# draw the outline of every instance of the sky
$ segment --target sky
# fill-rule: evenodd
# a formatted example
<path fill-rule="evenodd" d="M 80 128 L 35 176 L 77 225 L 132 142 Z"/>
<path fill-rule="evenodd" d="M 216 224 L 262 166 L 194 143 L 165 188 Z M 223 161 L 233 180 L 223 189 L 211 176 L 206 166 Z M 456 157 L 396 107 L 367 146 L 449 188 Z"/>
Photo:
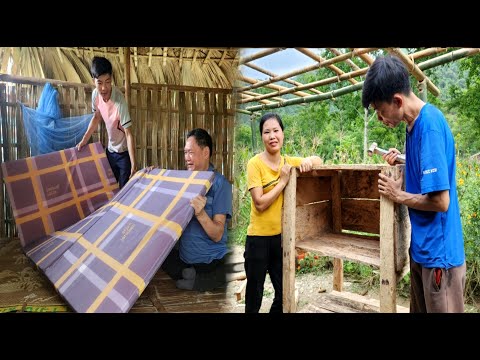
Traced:
<path fill-rule="evenodd" d="M 256 60 L 252 61 L 252 63 L 277 75 L 281 75 L 296 69 L 317 63 L 314 60 L 307 56 L 292 48 L 286 49 Z M 240 68 L 241 73 L 245 76 L 262 80 L 263 80 L 269 77 L 262 73 L 252 69 L 250 67 L 241 65 Z M 266 49 L 265 48 L 246 48 L 241 50 L 241 58 L 261 51 Z M 310 49 L 317 53 L 318 53 L 318 49 Z"/>

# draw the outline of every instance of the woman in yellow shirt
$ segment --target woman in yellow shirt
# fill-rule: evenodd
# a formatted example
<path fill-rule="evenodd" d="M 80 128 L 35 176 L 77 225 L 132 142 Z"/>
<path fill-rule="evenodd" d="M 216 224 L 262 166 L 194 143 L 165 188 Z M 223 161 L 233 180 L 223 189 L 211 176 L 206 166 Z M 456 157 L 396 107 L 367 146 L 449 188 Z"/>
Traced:
<path fill-rule="evenodd" d="M 256 155 L 248 161 L 247 169 L 248 187 L 252 198 L 250 220 L 248 229 L 244 255 L 247 280 L 245 304 L 245 313 L 258 313 L 262 302 L 264 284 L 267 270 L 276 293 L 270 311 L 271 313 L 282 312 L 282 268 L 281 225 L 283 198 L 283 191 L 289 180 L 291 167 L 299 167 L 301 172 L 309 172 L 313 166 L 321 164 L 322 160 L 317 156 L 312 156 L 307 158 L 282 156 L 280 152 L 284 141 L 283 123 L 279 115 L 274 113 L 267 113 L 260 119 L 260 131 L 265 149 L 262 153 Z"/>

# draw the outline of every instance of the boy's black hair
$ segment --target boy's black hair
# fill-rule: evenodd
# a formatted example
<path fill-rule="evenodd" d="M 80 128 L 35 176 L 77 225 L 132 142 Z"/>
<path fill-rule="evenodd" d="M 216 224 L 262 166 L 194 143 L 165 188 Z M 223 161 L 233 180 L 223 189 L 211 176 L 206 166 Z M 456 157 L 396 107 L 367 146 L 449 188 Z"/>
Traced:
<path fill-rule="evenodd" d="M 99 57 L 95 56 L 92 60 L 91 69 L 91 74 L 94 79 L 98 79 L 101 75 L 107 74 L 112 75 L 112 66 L 111 62 L 107 59 L 103 57 Z"/>

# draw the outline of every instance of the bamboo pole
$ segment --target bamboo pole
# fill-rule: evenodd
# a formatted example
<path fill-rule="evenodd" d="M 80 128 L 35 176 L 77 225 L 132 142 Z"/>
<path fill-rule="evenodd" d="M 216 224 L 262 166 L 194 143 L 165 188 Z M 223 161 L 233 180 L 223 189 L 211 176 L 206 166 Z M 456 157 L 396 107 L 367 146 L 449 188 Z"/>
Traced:
<path fill-rule="evenodd" d="M 285 50 L 285 48 L 273 48 L 269 49 L 263 50 L 248 56 L 239 59 L 239 65 L 241 65 L 260 58 L 264 57 L 277 52 Z"/>
<path fill-rule="evenodd" d="M 358 70 L 361 68 L 355 64 L 351 59 L 345 59 L 346 63 L 354 70 Z M 332 48 L 326 48 L 335 55 L 338 56 L 342 55 L 342 54 L 338 49 Z"/>
<path fill-rule="evenodd" d="M 325 59 L 311 51 L 311 50 L 304 48 L 296 48 L 296 50 L 311 58 L 316 61 L 320 63 L 320 62 L 325 61 Z M 326 67 L 334 72 L 338 75 L 341 75 L 345 73 L 345 72 L 336 66 L 334 65 L 327 65 Z M 348 79 L 349 83 L 355 84 L 358 82 L 354 79 Z M 350 59 L 345 59 L 348 60 Z"/>
<path fill-rule="evenodd" d="M 128 108 L 130 112 L 131 98 L 131 66 L 130 62 L 131 58 L 130 47 L 126 47 L 124 52 L 125 74 L 125 97 Z"/>
<path fill-rule="evenodd" d="M 259 105 L 247 107 L 245 110 L 250 112 L 266 110 L 267 109 L 278 108 L 286 106 L 330 99 L 336 97 L 359 90 L 363 87 L 363 82 L 360 83 L 319 95 L 312 95 L 307 97 L 287 100 L 278 103 L 266 105 Z M 425 70 L 431 68 L 466 57 L 474 55 L 480 52 L 480 48 L 466 48 L 457 50 L 426 61 L 419 64 L 418 66 L 420 70 Z"/>
<path fill-rule="evenodd" d="M 376 50 L 378 48 L 365 48 L 363 49 L 356 49 L 348 53 L 335 57 L 331 59 L 320 62 L 316 64 L 301 68 L 279 76 L 262 81 L 256 83 L 249 86 L 238 89 L 240 91 L 251 90 L 257 88 L 295 76 L 301 74 L 324 67 L 329 65 L 334 64 L 349 58 L 372 51 Z"/>
<path fill-rule="evenodd" d="M 421 50 L 410 55 L 408 55 L 414 59 L 420 58 L 436 54 L 447 51 L 447 48 L 430 48 L 422 50 Z"/>
<path fill-rule="evenodd" d="M 265 110 L 269 109 L 278 108 L 291 105 L 304 104 L 315 101 L 320 101 L 328 99 L 335 99 L 335 98 L 348 93 L 354 92 L 361 89 L 363 85 L 363 82 L 359 82 L 358 84 L 352 85 L 326 93 L 318 95 L 312 95 L 307 97 L 291 99 L 281 102 L 273 104 L 265 105 L 260 105 L 247 107 L 246 110 L 250 111 Z"/>
<path fill-rule="evenodd" d="M 254 84 L 256 83 L 256 80 L 252 78 L 244 76 L 245 75 L 240 75 L 239 78 L 239 80 L 249 83 Z M 267 84 L 266 87 L 269 88 L 276 90 L 281 90 L 290 89 L 288 88 L 283 86 L 272 84 Z M 293 94 L 298 96 L 302 97 L 311 96 L 308 93 L 295 91 Z"/>
<path fill-rule="evenodd" d="M 249 63 L 247 64 L 243 64 L 257 71 L 265 74 L 271 77 L 275 77 L 279 75 L 277 74 L 275 74 L 258 66 L 254 64 Z M 285 82 L 289 83 L 293 85 L 299 86 L 303 85 L 303 84 L 297 81 L 290 79 L 285 79 Z M 322 92 L 316 89 L 311 89 L 309 90 L 318 94 L 321 94 Z"/>
<path fill-rule="evenodd" d="M 0 74 L 0 81 L 20 84 L 37 85 L 45 85 L 46 83 L 50 83 L 53 85 L 61 85 L 65 87 L 71 86 L 75 87 L 94 88 L 94 85 L 90 84 L 85 84 L 52 79 L 43 79 L 30 77 L 18 76 L 16 75 Z"/>
<path fill-rule="evenodd" d="M 437 97 L 440 93 L 440 91 L 431 81 L 411 59 L 407 55 L 402 52 L 400 48 L 388 48 L 387 51 L 396 55 L 401 59 L 404 64 L 408 67 L 411 74 L 419 81 L 426 80 L 428 90 Z"/>
<path fill-rule="evenodd" d="M 464 48 L 462 49 L 456 50 L 448 53 L 429 60 L 427 60 L 419 64 L 419 69 L 424 70 L 429 69 L 450 62 L 455 61 L 459 59 L 477 54 L 480 50 L 480 48 Z"/>
<path fill-rule="evenodd" d="M 368 71 L 368 67 L 362 69 L 343 74 L 343 75 L 333 77 L 309 83 L 303 85 L 290 88 L 286 88 L 283 90 L 275 92 L 264 94 L 257 96 L 252 99 L 248 99 L 248 101 L 242 100 L 239 101 L 240 104 L 254 101 L 258 101 L 270 98 L 274 96 L 279 96 L 295 92 L 296 91 L 309 89 L 313 87 L 321 86 L 345 80 L 355 76 L 359 76 L 364 75 Z M 282 101 L 283 99 L 279 100 Z"/>

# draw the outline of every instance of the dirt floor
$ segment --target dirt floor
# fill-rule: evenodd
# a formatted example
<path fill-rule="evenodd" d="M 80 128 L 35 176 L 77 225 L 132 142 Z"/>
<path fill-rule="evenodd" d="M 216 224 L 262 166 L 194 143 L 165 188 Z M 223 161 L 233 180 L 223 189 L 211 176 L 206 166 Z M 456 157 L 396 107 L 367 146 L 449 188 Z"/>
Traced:
<path fill-rule="evenodd" d="M 298 295 L 297 312 L 305 312 L 309 304 L 315 303 L 323 294 L 332 292 L 332 284 L 333 274 L 331 270 L 327 270 L 320 273 L 296 274 L 296 287 L 298 290 Z M 343 286 L 343 291 L 361 295 L 368 299 L 379 299 L 379 286 L 374 284 L 369 286 L 368 281 L 362 280 L 350 279 L 345 275 Z M 264 295 L 261 308 L 259 313 L 268 313 L 272 303 L 274 295 L 274 290 L 268 275 L 267 276 L 264 289 Z M 227 289 L 227 297 L 236 297 L 235 292 L 239 290 L 246 280 L 242 281 L 231 281 Z M 408 292 L 404 291 L 397 291 L 397 304 L 409 309 L 409 303 Z M 244 297 L 241 298 L 233 308 L 233 312 L 238 313 L 244 313 L 245 306 L 244 303 Z M 476 306 L 469 304 L 465 304 L 465 313 L 480 313 L 480 306 Z"/>

